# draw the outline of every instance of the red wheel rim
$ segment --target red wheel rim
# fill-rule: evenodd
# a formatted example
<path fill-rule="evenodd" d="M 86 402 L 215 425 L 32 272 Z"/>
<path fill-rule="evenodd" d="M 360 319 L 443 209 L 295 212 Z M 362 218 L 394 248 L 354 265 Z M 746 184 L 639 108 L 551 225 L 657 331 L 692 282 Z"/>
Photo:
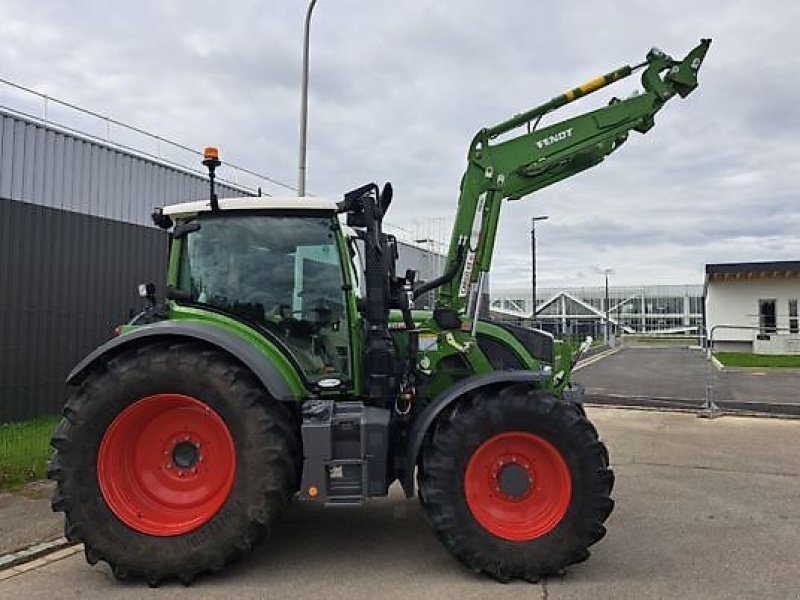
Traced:
<path fill-rule="evenodd" d="M 468 507 L 480 525 L 495 536 L 512 541 L 527 541 L 543 536 L 555 528 L 565 515 L 571 499 L 571 481 L 569 469 L 562 455 L 551 443 L 539 436 L 525 432 L 503 432 L 483 442 L 474 453 L 467 466 L 465 476 L 465 493 Z"/>
<path fill-rule="evenodd" d="M 121 412 L 105 432 L 98 452 L 97 473 L 101 493 L 113 513 L 129 527 L 142 533 L 157 536 L 175 536 L 195 530 L 213 517 L 227 499 L 233 484 L 236 466 L 236 456 L 232 437 L 222 418 L 206 404 L 192 397 L 178 394 L 160 394 L 140 399 Z"/>

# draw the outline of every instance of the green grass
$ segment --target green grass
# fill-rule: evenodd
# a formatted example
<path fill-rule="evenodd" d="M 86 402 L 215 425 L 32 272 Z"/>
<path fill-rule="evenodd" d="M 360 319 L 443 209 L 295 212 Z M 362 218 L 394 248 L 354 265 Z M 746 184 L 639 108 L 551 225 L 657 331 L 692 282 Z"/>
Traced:
<path fill-rule="evenodd" d="M 41 479 L 46 476 L 46 466 L 51 453 L 49 442 L 52 433 L 60 419 L 60 416 L 48 416 L 25 422 L 0 424 L 0 489 L 12 489 L 30 481 Z"/>
<path fill-rule="evenodd" d="M 714 355 L 725 367 L 767 367 L 800 368 L 800 355 L 769 355 L 745 353 L 727 352 L 715 352 Z"/>

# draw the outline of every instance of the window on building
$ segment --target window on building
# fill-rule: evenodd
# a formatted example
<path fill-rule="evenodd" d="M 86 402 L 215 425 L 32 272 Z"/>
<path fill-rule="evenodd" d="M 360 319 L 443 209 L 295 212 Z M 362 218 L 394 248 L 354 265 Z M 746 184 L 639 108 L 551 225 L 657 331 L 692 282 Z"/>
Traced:
<path fill-rule="evenodd" d="M 800 324 L 798 320 L 798 299 L 790 299 L 788 305 L 789 303 L 789 327 L 790 333 L 800 333 Z"/>
<path fill-rule="evenodd" d="M 776 299 L 759 299 L 759 326 L 762 333 L 776 333 Z"/>

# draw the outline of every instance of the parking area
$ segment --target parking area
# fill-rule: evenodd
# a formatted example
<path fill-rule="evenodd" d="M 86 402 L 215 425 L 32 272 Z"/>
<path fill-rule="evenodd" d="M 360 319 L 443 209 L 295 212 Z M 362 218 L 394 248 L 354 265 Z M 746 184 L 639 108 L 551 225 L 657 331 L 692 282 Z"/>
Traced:
<path fill-rule="evenodd" d="M 718 369 L 707 358 L 705 352 L 698 348 L 678 347 L 626 347 L 596 362 L 586 365 L 575 373 L 574 380 L 586 387 L 587 402 L 623 405 L 683 408 L 697 408 L 702 405 L 710 388 L 714 400 L 722 409 L 730 411 L 761 412 L 781 415 L 800 416 L 800 371 L 793 369 Z"/>
<path fill-rule="evenodd" d="M 590 407 L 589 413 L 608 444 L 617 479 L 614 496 L 618 506 L 608 521 L 608 536 L 595 547 L 589 561 L 571 568 L 565 576 L 533 584 L 520 582 L 504 585 L 464 571 L 433 538 L 416 501 L 405 501 L 398 492 L 359 509 L 325 510 L 317 506 L 295 503 L 270 538 L 249 557 L 218 575 L 200 578 L 190 589 L 172 582 L 150 591 L 142 581 L 123 585 L 114 581 L 105 565 L 88 566 L 80 553 L 46 564 L 34 564 L 25 572 L 0 571 L 0 598 L 137 598 L 141 597 L 212 598 L 478 598 L 799 598 L 800 583 L 800 421 L 738 417 L 706 420 L 682 413 Z"/>

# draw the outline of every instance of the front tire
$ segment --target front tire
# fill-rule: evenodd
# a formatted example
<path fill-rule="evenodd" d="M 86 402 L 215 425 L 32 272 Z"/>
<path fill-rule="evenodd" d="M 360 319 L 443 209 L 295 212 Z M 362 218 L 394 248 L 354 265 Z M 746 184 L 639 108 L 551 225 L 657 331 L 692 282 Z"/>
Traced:
<path fill-rule="evenodd" d="M 299 440 L 289 409 L 272 399 L 250 373 L 226 355 L 194 343 L 153 344 L 125 352 L 89 374 L 66 400 L 63 418 L 51 441 L 56 450 L 50 466 L 50 476 L 58 482 L 51 507 L 65 513 L 67 539 L 83 542 L 88 562 L 107 561 L 118 578 L 144 577 L 151 586 L 175 576 L 187 585 L 200 572 L 218 569 L 244 553 L 264 535 L 298 487 Z"/>
<path fill-rule="evenodd" d="M 457 402 L 437 419 L 424 445 L 418 471 L 420 497 L 432 529 L 451 553 L 473 571 L 484 572 L 501 581 L 519 578 L 534 580 L 584 560 L 589 556 L 589 547 L 605 535 L 604 523 L 614 506 L 610 495 L 614 480 L 605 447 L 599 440 L 595 429 L 584 415 L 572 405 L 559 401 L 549 393 L 512 385 L 497 392 L 484 391 Z"/>

